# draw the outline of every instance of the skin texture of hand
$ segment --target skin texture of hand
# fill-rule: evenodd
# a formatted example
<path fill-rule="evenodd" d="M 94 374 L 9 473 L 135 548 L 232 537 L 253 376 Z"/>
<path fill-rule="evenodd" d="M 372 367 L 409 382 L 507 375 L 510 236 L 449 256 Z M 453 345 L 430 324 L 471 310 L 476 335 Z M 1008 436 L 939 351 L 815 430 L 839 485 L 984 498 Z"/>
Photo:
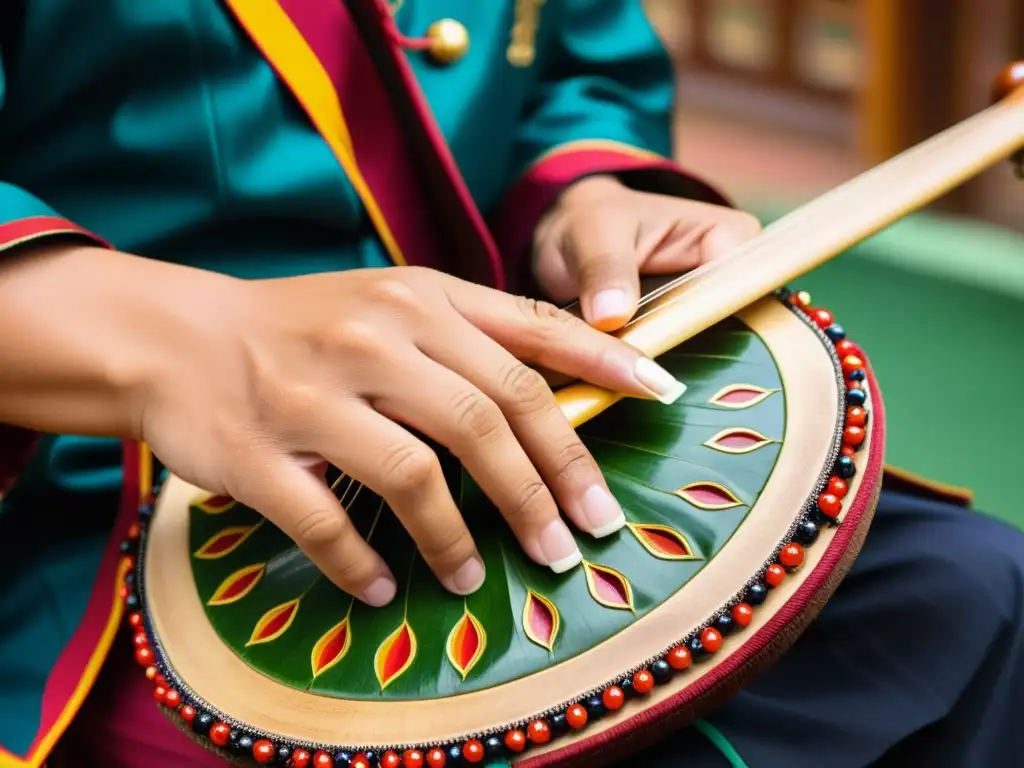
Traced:
<path fill-rule="evenodd" d="M 548 297 L 561 306 L 579 298 L 584 319 L 594 327 L 608 332 L 621 328 L 635 313 L 639 298 L 640 276 L 682 273 L 720 257 L 760 232 L 760 224 L 754 216 L 738 210 L 679 198 L 635 191 L 610 177 L 596 176 L 581 181 L 566 190 L 538 226 L 535 236 L 534 276 Z"/>

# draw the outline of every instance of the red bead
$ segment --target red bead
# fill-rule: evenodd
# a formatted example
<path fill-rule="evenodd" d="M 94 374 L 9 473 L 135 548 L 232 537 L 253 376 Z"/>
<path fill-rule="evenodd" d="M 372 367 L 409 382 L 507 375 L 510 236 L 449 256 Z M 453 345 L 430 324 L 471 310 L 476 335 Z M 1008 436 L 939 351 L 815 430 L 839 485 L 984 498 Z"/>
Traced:
<path fill-rule="evenodd" d="M 862 427 L 852 426 L 847 426 L 844 432 L 843 441 L 845 445 L 853 448 L 857 448 L 864 442 L 865 436 L 865 431 Z"/>
<path fill-rule="evenodd" d="M 131 540 L 135 540 L 139 538 L 140 532 L 140 527 L 137 522 L 133 522 L 130 526 L 127 532 L 127 538 Z"/>
<path fill-rule="evenodd" d="M 567 709 L 565 714 L 567 723 L 574 729 L 580 729 L 586 725 L 588 717 L 587 711 L 582 705 L 574 704 Z"/>
<path fill-rule="evenodd" d="M 865 426 L 867 419 L 867 412 L 862 406 L 851 406 L 847 408 L 846 415 L 846 426 L 852 426 L 861 427 Z"/>
<path fill-rule="evenodd" d="M 530 742 L 540 745 L 548 743 L 551 738 L 551 732 L 550 727 L 546 721 L 542 720 L 535 720 L 530 723 L 527 729 L 527 735 Z"/>
<path fill-rule="evenodd" d="M 228 743 L 231 731 L 231 727 L 224 722 L 219 722 L 210 727 L 209 734 L 210 739 L 216 746 L 224 746 Z"/>
<path fill-rule="evenodd" d="M 782 583 L 785 577 L 785 570 L 781 565 L 773 564 L 766 569 L 765 582 L 772 587 L 777 587 Z"/>
<path fill-rule="evenodd" d="M 168 689 L 164 699 L 164 704 L 171 709 L 177 709 L 181 703 L 181 697 L 179 692 L 173 689 Z"/>
<path fill-rule="evenodd" d="M 848 356 L 853 355 L 859 352 L 856 344 L 848 339 L 844 339 L 836 344 L 836 350 L 837 354 L 841 360 Z"/>
<path fill-rule="evenodd" d="M 153 690 L 153 696 L 154 700 L 161 704 L 164 702 L 167 691 L 165 687 L 160 685 L 156 685 Z"/>
<path fill-rule="evenodd" d="M 371 768 L 369 759 L 363 753 L 359 753 L 354 756 L 349 764 L 349 768 Z"/>
<path fill-rule="evenodd" d="M 814 309 L 809 313 L 812 320 L 819 328 L 824 329 L 830 327 L 834 322 L 834 317 L 829 311 L 822 309 Z"/>
<path fill-rule="evenodd" d="M 324 751 L 320 750 L 315 753 L 312 761 L 314 768 L 333 768 L 334 762 L 332 755 Z"/>
<path fill-rule="evenodd" d="M 831 493 L 825 493 L 819 496 L 817 504 L 819 511 L 825 516 L 831 519 L 836 519 L 840 512 L 842 507 L 841 500 Z"/>
<path fill-rule="evenodd" d="M 753 616 L 753 609 L 749 604 L 741 602 L 735 605 L 731 612 L 732 618 L 736 625 L 743 627 L 748 626 L 752 620 Z"/>
<path fill-rule="evenodd" d="M 642 694 L 651 691 L 654 686 L 654 679 L 652 674 L 646 670 L 638 670 L 633 676 L 633 686 L 635 691 Z"/>
<path fill-rule="evenodd" d="M 505 745 L 510 751 L 518 753 L 523 751 L 527 744 L 527 739 L 525 733 L 520 730 L 512 730 L 506 733 L 504 740 Z"/>
<path fill-rule="evenodd" d="M 701 634 L 701 644 L 706 651 L 713 653 L 719 650 L 722 646 L 723 642 L 723 638 L 720 632 L 716 629 L 712 627 L 706 627 Z"/>
<path fill-rule="evenodd" d="M 179 709 L 179 714 L 183 721 L 189 724 L 193 722 L 196 714 L 195 709 L 189 705 L 185 705 Z"/>
<path fill-rule="evenodd" d="M 446 761 L 446 755 L 444 751 L 438 748 L 433 748 L 427 752 L 426 757 L 425 757 L 428 768 L 444 768 Z"/>
<path fill-rule="evenodd" d="M 397 753 L 391 750 L 387 750 L 381 757 L 379 763 L 382 768 L 401 768 L 401 759 Z"/>
<path fill-rule="evenodd" d="M 783 567 L 790 569 L 799 567 L 804 562 L 805 552 L 803 547 L 799 543 L 791 542 L 783 546 L 779 554 L 779 561 Z"/>
<path fill-rule="evenodd" d="M 848 491 L 848 484 L 844 479 L 834 476 L 829 479 L 827 490 L 827 494 L 834 496 L 838 499 L 843 499 L 846 495 Z"/>
<path fill-rule="evenodd" d="M 308 768 L 312 758 L 309 752 L 304 749 L 300 748 L 293 751 L 292 755 L 288 764 L 289 768 Z"/>
<path fill-rule="evenodd" d="M 275 748 L 271 741 L 264 739 L 260 739 L 254 743 L 252 751 L 254 759 L 258 764 L 265 765 L 270 763 L 275 757 Z"/>
<path fill-rule="evenodd" d="M 157 670 L 155 666 L 150 666 L 146 668 L 144 673 L 147 680 L 154 681 L 157 675 Z"/>
<path fill-rule="evenodd" d="M 843 445 L 840 453 L 844 456 L 852 458 L 856 455 L 855 449 L 850 446 Z"/>
<path fill-rule="evenodd" d="M 463 759 L 469 763 L 480 763 L 483 759 L 485 755 L 483 744 L 478 740 L 474 739 L 464 743 L 462 751 Z"/>
<path fill-rule="evenodd" d="M 143 624 L 143 617 L 141 613 L 137 612 L 134 612 L 129 615 L 128 619 L 128 623 L 131 628 L 136 629 L 140 629 Z"/>
<path fill-rule="evenodd" d="M 420 750 L 410 749 L 403 752 L 402 761 L 403 768 L 422 768 L 424 764 L 424 754 Z"/>
<path fill-rule="evenodd" d="M 133 556 L 127 554 L 122 560 L 122 566 L 125 572 L 129 572 L 135 569 L 135 560 Z"/>
<path fill-rule="evenodd" d="M 155 656 L 152 650 L 147 646 L 146 646 L 136 648 L 135 655 L 135 659 L 140 666 L 147 667 L 153 664 Z"/>
<path fill-rule="evenodd" d="M 669 665 L 674 669 L 678 671 L 688 668 L 692 662 L 692 657 L 690 651 L 685 647 L 681 645 L 671 649 L 667 655 L 666 659 Z"/>
<path fill-rule="evenodd" d="M 129 595 L 129 591 L 127 586 L 121 586 L 119 590 L 119 596 L 121 600 L 126 600 Z"/>
<path fill-rule="evenodd" d="M 607 709 L 611 711 L 617 710 L 621 708 L 625 701 L 625 695 L 623 690 L 617 686 L 611 686 L 602 693 L 602 702 Z"/>
<path fill-rule="evenodd" d="M 154 679 L 154 684 L 165 688 L 169 688 L 169 684 L 165 677 L 161 674 L 157 673 Z"/>
<path fill-rule="evenodd" d="M 133 636 L 133 645 L 137 648 L 148 646 L 148 637 L 144 631 L 137 631 Z"/>
<path fill-rule="evenodd" d="M 811 301 L 811 297 L 809 293 L 805 291 L 800 291 L 792 294 L 789 299 L 790 303 L 804 309 L 808 308 Z"/>

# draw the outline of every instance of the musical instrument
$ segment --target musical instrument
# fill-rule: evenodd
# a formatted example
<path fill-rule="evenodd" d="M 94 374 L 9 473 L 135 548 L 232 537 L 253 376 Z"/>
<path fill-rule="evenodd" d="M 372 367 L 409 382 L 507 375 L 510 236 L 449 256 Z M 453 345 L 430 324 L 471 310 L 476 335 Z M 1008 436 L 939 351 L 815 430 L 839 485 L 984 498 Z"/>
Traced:
<path fill-rule="evenodd" d="M 783 285 L 994 163 L 1024 148 L 1024 64 L 1003 76 L 1004 91 L 996 105 L 804 206 L 718 262 L 648 290 L 636 317 L 619 335 L 660 361 L 689 387 L 671 407 L 576 382 L 557 391 L 559 403 L 599 463 L 627 516 L 628 526 L 607 539 L 578 538 L 585 562 L 561 576 L 528 560 L 488 501 L 454 459 L 445 466 L 451 487 L 485 560 L 488 577 L 480 590 L 464 599 L 440 587 L 380 498 L 333 469 L 328 478 L 356 526 L 391 566 L 401 587 L 392 605 L 374 610 L 336 590 L 280 531 L 251 510 L 168 476 L 140 509 L 140 521 L 125 546 L 131 568 L 125 591 L 139 660 L 169 716 L 194 737 L 233 761 L 294 766 L 445 766 L 507 761 L 523 766 L 601 764 L 640 748 L 666 730 L 687 724 L 742 687 L 748 677 L 786 651 L 832 594 L 860 552 L 880 491 L 885 426 L 881 399 L 866 358 L 829 313 Z"/>

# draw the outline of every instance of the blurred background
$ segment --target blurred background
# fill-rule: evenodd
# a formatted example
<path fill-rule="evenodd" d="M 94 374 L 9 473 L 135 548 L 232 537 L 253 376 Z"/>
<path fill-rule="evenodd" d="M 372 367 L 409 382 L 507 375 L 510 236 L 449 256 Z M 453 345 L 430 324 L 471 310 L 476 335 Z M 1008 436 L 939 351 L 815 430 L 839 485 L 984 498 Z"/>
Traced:
<path fill-rule="evenodd" d="M 758 215 L 765 224 L 849 178 L 987 107 L 992 79 L 1011 61 L 1024 58 L 1024 0 L 645 0 L 649 16 L 671 52 L 679 74 L 674 132 L 676 160 L 721 188 L 738 205 Z M 1024 505 L 1016 496 L 1024 418 L 1024 187 L 1006 162 L 818 269 L 794 287 L 810 290 L 815 304 L 829 309 L 869 354 L 881 384 L 887 413 L 887 461 L 899 467 L 975 490 L 977 508 L 1024 526 Z"/>

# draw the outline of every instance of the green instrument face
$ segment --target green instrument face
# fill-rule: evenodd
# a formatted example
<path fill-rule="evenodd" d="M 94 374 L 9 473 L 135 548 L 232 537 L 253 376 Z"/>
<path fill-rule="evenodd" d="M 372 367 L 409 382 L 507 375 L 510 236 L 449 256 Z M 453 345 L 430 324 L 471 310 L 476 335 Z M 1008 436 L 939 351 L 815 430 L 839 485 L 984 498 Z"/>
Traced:
<path fill-rule="evenodd" d="M 676 593 L 719 552 L 743 521 L 770 477 L 780 450 L 786 421 L 782 384 L 775 361 L 761 338 L 735 318 L 716 326 L 660 358 L 660 362 L 689 386 L 684 396 L 672 406 L 640 400 L 624 400 L 578 430 L 625 511 L 629 526 L 602 541 L 577 533 L 585 564 L 559 576 L 527 559 L 497 511 L 453 459 L 448 468 L 451 488 L 484 557 L 488 576 L 481 590 L 465 599 L 446 592 L 416 553 L 411 540 L 379 497 L 344 476 L 331 475 L 337 494 L 362 533 L 388 562 L 400 584 L 393 604 L 376 610 L 351 599 L 328 582 L 286 536 L 251 510 L 217 497 L 190 506 L 189 534 L 194 581 L 212 626 L 227 645 L 251 667 L 286 686 L 347 699 L 419 699 L 449 696 L 499 685 L 575 656 L 611 637 Z"/>

